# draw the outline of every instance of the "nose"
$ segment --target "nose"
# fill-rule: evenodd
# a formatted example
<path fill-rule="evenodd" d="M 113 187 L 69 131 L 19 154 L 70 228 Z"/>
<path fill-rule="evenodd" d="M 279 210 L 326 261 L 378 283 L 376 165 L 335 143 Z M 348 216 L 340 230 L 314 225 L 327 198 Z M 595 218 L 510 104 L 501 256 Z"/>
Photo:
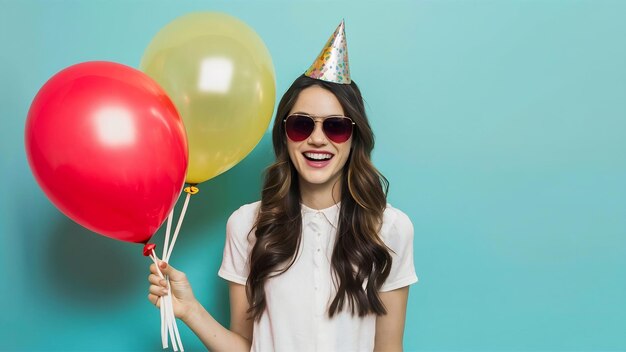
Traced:
<path fill-rule="evenodd" d="M 308 143 L 314 145 L 326 145 L 328 141 L 327 140 L 325 135 L 323 131 L 323 122 L 321 121 L 316 120 L 314 129 L 310 136 L 309 135 Z"/>

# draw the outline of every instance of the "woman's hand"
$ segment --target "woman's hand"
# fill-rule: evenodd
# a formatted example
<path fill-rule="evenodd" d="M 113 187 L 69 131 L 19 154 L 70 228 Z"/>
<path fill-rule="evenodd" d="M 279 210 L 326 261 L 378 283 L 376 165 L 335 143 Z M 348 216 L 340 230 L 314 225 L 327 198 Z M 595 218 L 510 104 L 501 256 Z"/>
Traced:
<path fill-rule="evenodd" d="M 191 286 L 184 273 L 173 268 L 163 261 L 159 262 L 160 270 L 164 276 L 169 276 L 171 288 L 174 313 L 176 317 L 184 321 L 197 306 L 198 303 L 193 293 Z M 150 283 L 148 299 L 153 304 L 158 307 L 161 305 L 163 296 L 167 296 L 168 292 L 166 280 L 161 278 L 158 274 L 155 264 L 151 264 L 150 269 L 151 273 L 147 279 Z"/>
<path fill-rule="evenodd" d="M 209 351 L 251 351 L 252 322 L 247 320 L 244 314 L 238 314 L 245 319 L 237 328 L 237 332 L 231 331 L 223 326 L 208 313 L 196 299 L 185 273 L 178 271 L 164 262 L 159 262 L 159 269 L 165 276 L 169 276 L 174 314 L 186 324 L 200 339 Z M 159 276 L 156 265 L 152 264 L 150 268 L 151 273 L 148 278 L 150 283 L 148 299 L 153 304 L 159 307 L 168 293 L 166 281 Z M 238 311 L 245 312 L 247 308 L 247 300 L 245 294 L 245 286 L 232 284 L 236 288 L 234 292 L 231 287 L 231 301 L 240 302 Z"/>

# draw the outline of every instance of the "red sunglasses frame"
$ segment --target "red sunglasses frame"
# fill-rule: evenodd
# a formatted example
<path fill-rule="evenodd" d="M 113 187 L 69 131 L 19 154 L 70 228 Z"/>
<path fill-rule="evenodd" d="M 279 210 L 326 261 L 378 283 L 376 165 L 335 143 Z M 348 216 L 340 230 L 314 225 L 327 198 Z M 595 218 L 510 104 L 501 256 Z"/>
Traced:
<path fill-rule="evenodd" d="M 314 132 L 315 128 L 315 123 L 319 121 L 322 123 L 322 130 L 324 134 L 328 139 L 334 143 L 343 143 L 350 139 L 354 132 L 354 126 L 357 124 L 349 117 L 341 115 L 331 115 L 323 117 L 317 117 L 317 121 L 315 116 L 302 113 L 294 113 L 289 115 L 283 119 L 286 134 L 289 139 L 295 142 L 300 142 L 307 139 Z M 299 140 L 291 138 L 287 130 L 287 120 L 291 117 L 305 117 L 309 118 L 313 121 L 314 127 L 309 134 L 309 135 L 304 138 Z M 344 140 L 338 141 L 336 140 L 328 134 L 324 126 L 325 121 L 330 118 L 334 118 L 345 119 L 349 120 L 351 124 L 350 133 L 348 137 Z M 321 121 L 318 120 L 321 119 Z"/>

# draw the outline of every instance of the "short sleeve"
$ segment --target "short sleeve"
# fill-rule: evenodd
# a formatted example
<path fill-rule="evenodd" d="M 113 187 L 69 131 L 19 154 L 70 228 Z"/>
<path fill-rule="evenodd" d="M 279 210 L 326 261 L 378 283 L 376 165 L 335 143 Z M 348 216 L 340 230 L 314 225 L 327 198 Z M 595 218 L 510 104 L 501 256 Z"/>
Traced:
<path fill-rule="evenodd" d="M 254 236 L 251 232 L 256 216 L 256 203 L 243 206 L 237 210 L 229 217 L 226 227 L 226 237 L 222 262 L 218 275 L 226 280 L 240 284 L 245 286 L 249 272 L 249 264 L 248 260 L 250 251 L 253 246 L 252 239 Z"/>
<path fill-rule="evenodd" d="M 383 225 L 381 231 L 381 236 L 386 245 L 391 249 L 392 265 L 389 275 L 379 291 L 383 292 L 393 290 L 418 282 L 413 260 L 413 246 L 414 228 L 408 216 L 399 210 L 388 206 L 383 218 Z"/>

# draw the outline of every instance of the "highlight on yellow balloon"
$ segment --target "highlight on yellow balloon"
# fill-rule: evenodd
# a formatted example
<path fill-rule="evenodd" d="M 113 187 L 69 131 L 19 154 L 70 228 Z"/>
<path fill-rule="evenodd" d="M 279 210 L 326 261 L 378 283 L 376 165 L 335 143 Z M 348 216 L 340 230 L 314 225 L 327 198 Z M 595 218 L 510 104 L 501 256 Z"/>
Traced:
<path fill-rule="evenodd" d="M 275 98 L 275 74 L 270 54 L 263 41 L 252 28 L 240 20 L 224 13 L 208 12 L 198 12 L 179 17 L 160 30 L 152 40 L 145 51 L 140 67 L 164 88 L 182 116 L 187 133 L 189 149 L 189 163 L 186 182 L 192 184 L 201 183 L 230 169 L 249 154 L 258 143 L 267 129 L 273 113 Z"/>

